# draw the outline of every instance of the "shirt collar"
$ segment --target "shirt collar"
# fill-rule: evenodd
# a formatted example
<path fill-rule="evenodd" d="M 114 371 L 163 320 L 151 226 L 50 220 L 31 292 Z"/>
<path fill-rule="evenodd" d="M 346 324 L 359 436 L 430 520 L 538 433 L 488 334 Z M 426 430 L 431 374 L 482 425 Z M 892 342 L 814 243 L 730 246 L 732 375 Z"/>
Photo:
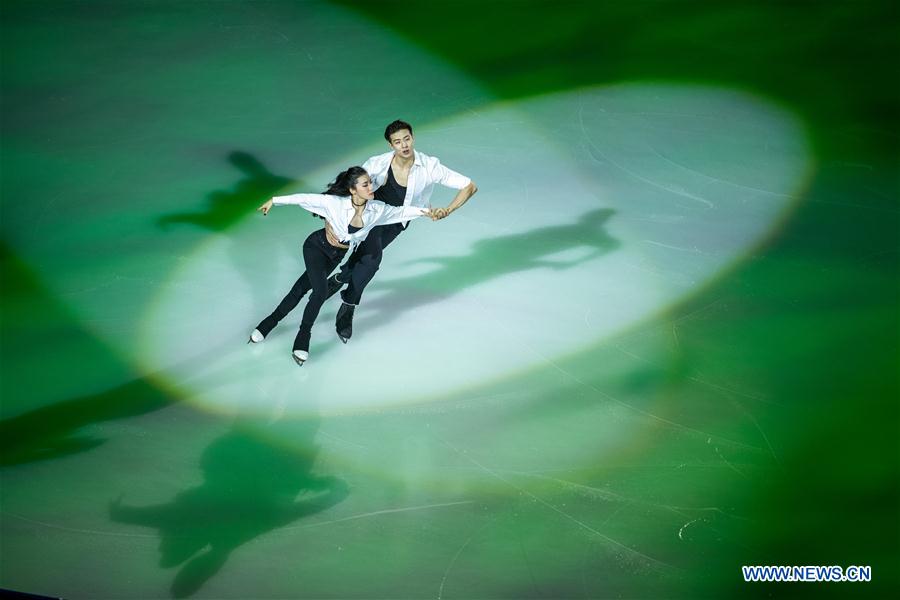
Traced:
<path fill-rule="evenodd" d="M 414 150 L 414 157 L 413 166 L 424 167 L 425 163 L 424 161 L 424 157 L 418 150 Z M 396 153 L 393 151 L 385 154 L 386 160 L 386 166 L 383 172 L 386 174 L 392 163 L 394 157 Z"/>
<path fill-rule="evenodd" d="M 347 201 L 345 205 L 345 212 L 349 213 L 353 213 L 355 209 L 354 208 L 351 197 L 346 197 Z M 375 210 L 371 203 L 375 200 L 374 198 L 368 202 L 364 208 L 364 214 L 372 210 Z"/>

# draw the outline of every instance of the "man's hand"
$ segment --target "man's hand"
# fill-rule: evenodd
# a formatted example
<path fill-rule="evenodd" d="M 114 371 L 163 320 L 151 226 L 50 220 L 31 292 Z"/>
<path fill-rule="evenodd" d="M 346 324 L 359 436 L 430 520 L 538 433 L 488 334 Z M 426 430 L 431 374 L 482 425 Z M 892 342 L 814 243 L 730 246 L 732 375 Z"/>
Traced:
<path fill-rule="evenodd" d="M 447 217 L 451 211 L 447 208 L 437 208 L 435 209 L 431 209 L 430 216 L 434 222 L 435 221 L 440 220 Z"/>
<path fill-rule="evenodd" d="M 265 217 L 271 209 L 273 205 L 273 201 L 270 199 L 260 206 L 257 210 L 258 211 L 262 212 L 262 213 Z"/>

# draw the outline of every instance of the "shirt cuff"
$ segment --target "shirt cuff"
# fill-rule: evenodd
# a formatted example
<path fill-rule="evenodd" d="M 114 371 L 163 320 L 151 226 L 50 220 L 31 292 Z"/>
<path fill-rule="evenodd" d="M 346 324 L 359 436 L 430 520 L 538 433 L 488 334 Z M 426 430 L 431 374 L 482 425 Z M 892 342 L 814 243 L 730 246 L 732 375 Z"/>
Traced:
<path fill-rule="evenodd" d="M 282 196 L 273 197 L 272 200 L 274 205 L 287 205 L 291 204 L 295 205 L 299 203 L 298 199 L 292 195 Z"/>

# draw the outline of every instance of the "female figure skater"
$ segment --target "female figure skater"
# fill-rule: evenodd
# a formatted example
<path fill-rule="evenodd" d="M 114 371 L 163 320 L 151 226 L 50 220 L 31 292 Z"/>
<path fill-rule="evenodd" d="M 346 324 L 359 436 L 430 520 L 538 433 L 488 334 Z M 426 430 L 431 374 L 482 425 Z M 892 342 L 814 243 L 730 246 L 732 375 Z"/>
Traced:
<path fill-rule="evenodd" d="M 303 244 L 303 253 L 306 269 L 272 313 L 260 322 L 252 333 L 248 343 L 262 342 L 270 331 L 295 307 L 306 292 L 312 289 L 293 347 L 292 356 L 300 367 L 307 361 L 312 326 L 327 296 L 327 278 L 349 250 L 362 242 L 374 227 L 410 220 L 422 216 L 432 216 L 429 210 L 417 207 L 394 207 L 374 199 L 370 177 L 362 167 L 354 166 L 339 174 L 323 194 L 296 194 L 271 198 L 258 208 L 265 217 L 274 205 L 298 205 L 322 217 L 326 222 L 326 226 L 310 234 Z"/>

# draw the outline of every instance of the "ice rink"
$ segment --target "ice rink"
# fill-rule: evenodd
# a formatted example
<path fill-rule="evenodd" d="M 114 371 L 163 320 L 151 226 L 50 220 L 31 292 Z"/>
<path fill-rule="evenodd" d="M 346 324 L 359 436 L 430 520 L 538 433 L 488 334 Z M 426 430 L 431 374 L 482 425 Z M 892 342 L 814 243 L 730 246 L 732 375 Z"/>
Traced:
<path fill-rule="evenodd" d="M 890 3 L 644 3 L 448 2 L 243 2 L 9 2 L 1 8 L 2 230 L 0 588 L 71 599 L 158 598 L 570 598 L 883 597 L 898 586 L 900 550 L 898 479 L 900 296 L 898 178 L 897 16 Z M 479 193 L 444 221 L 417 220 L 389 249 L 355 316 L 353 338 L 344 346 L 334 332 L 338 298 L 326 302 L 313 330 L 309 361 L 300 369 L 289 356 L 303 304 L 259 345 L 244 343 L 256 323 L 271 311 L 304 268 L 299 245 L 323 223 L 298 207 L 277 206 L 265 219 L 254 209 L 273 195 L 322 191 L 338 172 L 389 149 L 381 132 L 396 117 L 413 123 L 416 148 L 477 181 Z M 741 565 L 869 565 L 870 583 L 744 583 Z M 454 190 L 436 189 L 431 204 L 446 207 Z"/>

